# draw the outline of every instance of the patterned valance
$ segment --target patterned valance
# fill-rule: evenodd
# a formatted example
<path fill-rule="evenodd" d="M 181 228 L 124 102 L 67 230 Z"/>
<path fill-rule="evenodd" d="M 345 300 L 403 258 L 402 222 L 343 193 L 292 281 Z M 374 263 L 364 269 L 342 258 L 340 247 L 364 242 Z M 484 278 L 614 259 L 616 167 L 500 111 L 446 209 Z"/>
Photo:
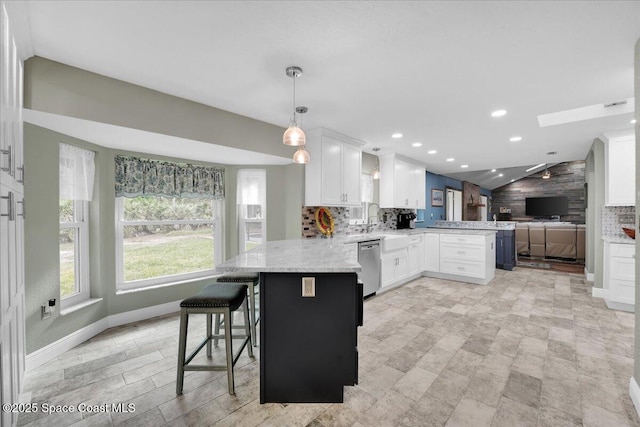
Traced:
<path fill-rule="evenodd" d="M 224 199 L 224 168 L 219 168 L 191 165 L 121 156 L 115 156 L 115 189 L 117 197 L 135 197 L 145 195 L 172 197 Z"/>

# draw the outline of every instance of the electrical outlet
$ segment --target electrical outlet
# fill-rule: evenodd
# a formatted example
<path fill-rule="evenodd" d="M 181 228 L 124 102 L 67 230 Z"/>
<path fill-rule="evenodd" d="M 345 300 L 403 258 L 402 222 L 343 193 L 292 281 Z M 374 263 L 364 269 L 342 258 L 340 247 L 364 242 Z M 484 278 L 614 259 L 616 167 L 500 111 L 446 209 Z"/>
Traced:
<path fill-rule="evenodd" d="M 302 297 L 315 297 L 315 277 L 303 277 L 302 280 Z"/>

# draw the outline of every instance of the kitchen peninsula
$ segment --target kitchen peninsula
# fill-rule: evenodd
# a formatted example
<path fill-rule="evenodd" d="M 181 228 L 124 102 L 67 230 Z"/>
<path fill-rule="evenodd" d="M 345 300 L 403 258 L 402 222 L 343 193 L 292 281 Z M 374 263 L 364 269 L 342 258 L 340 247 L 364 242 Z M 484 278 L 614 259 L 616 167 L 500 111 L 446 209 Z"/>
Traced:
<path fill-rule="evenodd" d="M 356 278 L 361 267 L 348 252 L 348 246 L 339 239 L 296 239 L 268 242 L 216 266 L 220 272 L 260 273 L 260 402 L 298 403 L 305 402 L 343 402 L 343 389 L 345 385 L 356 385 L 358 378 L 357 328 L 362 324 L 362 287 Z"/>

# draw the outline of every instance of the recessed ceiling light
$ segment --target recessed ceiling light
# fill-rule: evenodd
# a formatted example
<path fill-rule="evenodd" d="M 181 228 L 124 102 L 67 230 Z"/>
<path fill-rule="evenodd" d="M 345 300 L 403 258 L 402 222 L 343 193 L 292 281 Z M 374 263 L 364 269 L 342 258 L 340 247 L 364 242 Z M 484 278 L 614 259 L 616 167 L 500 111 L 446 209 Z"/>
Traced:
<path fill-rule="evenodd" d="M 492 173 L 496 172 L 496 169 L 492 169 L 491 171 Z"/>
<path fill-rule="evenodd" d="M 454 158 L 447 158 L 446 160 L 447 162 L 451 162 L 455 160 Z"/>
<path fill-rule="evenodd" d="M 495 110 L 497 111 L 493 111 L 491 114 L 492 117 L 501 117 L 505 115 L 506 115 L 507 111 L 505 110 Z"/>
<path fill-rule="evenodd" d="M 544 162 L 543 164 L 539 164 L 528 169 L 526 169 L 526 172 L 529 172 L 536 169 L 541 167 L 545 165 Z"/>
<path fill-rule="evenodd" d="M 638 120 L 634 119 L 630 121 L 631 124 L 635 124 L 637 121 Z"/>
<path fill-rule="evenodd" d="M 393 133 L 391 137 L 395 139 L 402 138 L 403 136 L 403 134 L 401 133 Z"/>
<path fill-rule="evenodd" d="M 460 166 L 462 168 L 467 168 L 470 166 L 465 164 Z"/>
<path fill-rule="evenodd" d="M 501 173 L 497 176 L 502 177 L 504 176 L 503 173 Z"/>
<path fill-rule="evenodd" d="M 437 152 L 437 150 L 430 150 L 429 149 L 428 154 L 436 154 Z"/>
<path fill-rule="evenodd" d="M 518 142 L 522 140 L 522 137 L 520 136 L 514 136 L 509 139 L 510 142 Z"/>
<path fill-rule="evenodd" d="M 415 147 L 421 147 L 422 145 L 423 144 L 419 142 L 416 142 L 412 143 L 412 146 Z"/>
<path fill-rule="evenodd" d="M 515 180 L 516 179 L 511 179 L 510 183 L 511 182 L 514 182 Z"/>

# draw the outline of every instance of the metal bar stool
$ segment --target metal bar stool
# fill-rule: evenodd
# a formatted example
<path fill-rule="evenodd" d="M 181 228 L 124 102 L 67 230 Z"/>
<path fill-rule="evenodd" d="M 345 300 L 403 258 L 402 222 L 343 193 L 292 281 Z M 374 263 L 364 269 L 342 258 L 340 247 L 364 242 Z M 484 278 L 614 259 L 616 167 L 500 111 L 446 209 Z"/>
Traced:
<path fill-rule="evenodd" d="M 256 306 L 256 295 L 255 288 L 259 286 L 259 274 L 243 273 L 228 273 L 216 278 L 217 282 L 222 283 L 243 283 L 248 286 L 249 296 L 249 305 L 251 321 L 251 326 L 252 342 L 254 346 L 257 346 L 257 340 L 256 326 L 260 319 L 256 314 L 257 311 Z M 216 322 L 216 334 L 218 331 L 218 322 Z"/>
<path fill-rule="evenodd" d="M 228 375 L 228 382 L 229 394 L 235 394 L 233 368 L 247 343 L 249 356 L 253 357 L 249 311 L 247 305 L 247 285 L 231 283 L 217 283 L 206 287 L 199 293 L 182 301 L 180 305 L 181 309 L 177 375 L 176 394 L 182 394 L 185 371 L 205 371 L 226 370 Z M 190 355 L 186 358 L 186 348 L 189 314 L 207 314 L 206 330 L 207 336 Z M 226 358 L 226 365 L 188 365 L 205 345 L 207 346 L 207 356 L 212 357 L 211 340 L 224 337 L 225 342 Z M 233 313 L 239 306 L 243 306 L 245 335 L 236 336 L 236 338 L 244 338 L 238 352 L 234 356 L 232 345 Z M 212 334 L 212 314 L 224 315 L 224 335 Z"/>

